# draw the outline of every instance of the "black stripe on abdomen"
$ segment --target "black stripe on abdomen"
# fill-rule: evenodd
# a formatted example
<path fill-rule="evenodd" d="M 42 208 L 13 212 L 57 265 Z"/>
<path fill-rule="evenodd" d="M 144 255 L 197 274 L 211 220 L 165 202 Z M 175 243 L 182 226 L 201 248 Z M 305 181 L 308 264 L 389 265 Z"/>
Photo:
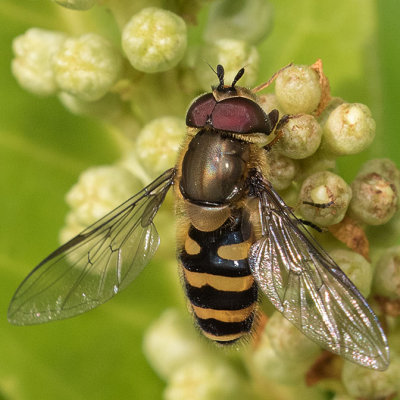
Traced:
<path fill-rule="evenodd" d="M 254 315 L 252 314 L 243 321 L 239 322 L 225 322 L 217 320 L 212 318 L 206 319 L 196 318 L 197 323 L 202 330 L 214 336 L 226 336 L 250 331 L 253 323 Z"/>
<path fill-rule="evenodd" d="M 207 285 L 200 287 L 200 288 L 192 286 L 186 282 L 186 293 L 191 303 L 197 307 L 214 309 L 215 310 L 238 310 L 249 307 L 251 305 L 257 300 L 257 287 L 255 281 L 249 290 L 241 291 L 222 291 Z"/>

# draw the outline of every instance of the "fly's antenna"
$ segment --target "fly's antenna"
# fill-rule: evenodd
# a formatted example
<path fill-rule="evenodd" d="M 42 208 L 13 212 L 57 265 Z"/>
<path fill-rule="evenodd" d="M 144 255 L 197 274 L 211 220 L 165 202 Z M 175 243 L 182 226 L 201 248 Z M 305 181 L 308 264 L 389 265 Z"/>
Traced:
<path fill-rule="evenodd" d="M 223 66 L 218 64 L 217 67 L 217 71 L 215 71 L 213 67 L 207 62 L 206 62 L 207 64 L 210 68 L 217 76 L 219 80 L 219 84 L 217 88 L 218 91 L 222 91 L 224 88 L 224 70 Z"/>
<path fill-rule="evenodd" d="M 217 66 L 217 70 L 216 74 L 217 74 L 219 80 L 219 84 L 217 88 L 218 92 L 219 91 L 223 90 L 224 86 L 224 69 L 222 65 L 218 64 Z"/>
<path fill-rule="evenodd" d="M 234 78 L 230 87 L 226 88 L 224 85 L 224 77 L 225 73 L 224 69 L 222 65 L 218 64 L 217 67 L 216 71 L 213 69 L 211 65 L 207 63 L 212 71 L 216 74 L 219 80 L 219 84 L 216 89 L 218 91 L 235 90 L 235 86 L 238 81 L 243 75 L 245 71 L 244 67 L 239 70 Z"/>
<path fill-rule="evenodd" d="M 243 75 L 245 71 L 244 67 L 240 69 L 236 75 L 232 82 L 231 88 L 234 89 L 234 87 L 238 81 Z"/>

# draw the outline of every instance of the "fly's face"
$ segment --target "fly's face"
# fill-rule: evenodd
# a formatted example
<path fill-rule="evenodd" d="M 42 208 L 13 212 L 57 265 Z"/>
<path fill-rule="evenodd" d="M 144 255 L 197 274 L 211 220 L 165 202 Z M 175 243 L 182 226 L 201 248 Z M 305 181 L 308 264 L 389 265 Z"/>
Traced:
<path fill-rule="evenodd" d="M 253 142 L 255 136 L 260 135 L 264 136 L 263 140 L 266 141 L 266 137 L 274 130 L 279 118 L 279 113 L 276 109 L 267 115 L 258 103 L 255 94 L 245 88 L 235 86 L 237 82 L 244 73 L 244 69 L 241 69 L 230 86 L 224 86 L 224 71 L 221 65 L 217 69 L 217 74 L 220 80 L 220 84 L 213 88 L 212 93 L 208 93 L 200 96 L 194 100 L 187 113 L 186 120 L 186 126 L 201 129 L 209 129 L 226 134 L 244 141 Z"/>
<path fill-rule="evenodd" d="M 169 189 L 174 185 L 179 215 L 177 249 L 185 290 L 195 321 L 206 337 L 223 344 L 232 343 L 250 332 L 257 312 L 257 303 L 260 293 L 264 294 L 278 310 L 303 333 L 324 348 L 362 366 L 382 370 L 388 368 L 389 352 L 387 340 L 377 318 L 364 298 L 332 259 L 315 240 L 274 189 L 268 179 L 268 158 L 264 146 L 287 119 L 274 110 L 267 114 L 261 108 L 253 91 L 235 85 L 245 71 L 240 70 L 230 86 L 225 86 L 223 67 L 217 66 L 219 84 L 212 91 L 195 99 L 187 113 L 186 120 L 190 133 L 176 165 L 126 202 L 46 257 L 24 280 L 15 293 L 9 307 L 8 318 L 15 325 L 30 325 L 68 318 L 87 311 L 107 301 L 133 281 L 157 250 L 159 239 L 153 220 Z"/>

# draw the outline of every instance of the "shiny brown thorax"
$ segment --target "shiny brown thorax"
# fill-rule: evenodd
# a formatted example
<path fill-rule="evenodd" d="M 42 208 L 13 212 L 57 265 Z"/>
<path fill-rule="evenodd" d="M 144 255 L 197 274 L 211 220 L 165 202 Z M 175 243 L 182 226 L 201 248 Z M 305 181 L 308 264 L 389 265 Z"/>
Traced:
<path fill-rule="evenodd" d="M 255 95 L 245 88 L 224 87 L 220 85 L 210 93 L 199 97 L 192 104 L 187 113 L 188 134 L 179 156 L 175 181 L 176 205 L 178 218 L 177 249 L 184 284 L 190 307 L 199 327 L 205 336 L 220 343 L 229 343 L 237 340 L 250 331 L 253 324 L 257 301 L 257 287 L 250 271 L 247 258 L 249 249 L 256 236 L 251 212 L 248 206 L 248 176 L 255 168 L 268 177 L 266 152 L 259 144 L 265 144 L 277 121 L 270 118 L 258 105 Z"/>

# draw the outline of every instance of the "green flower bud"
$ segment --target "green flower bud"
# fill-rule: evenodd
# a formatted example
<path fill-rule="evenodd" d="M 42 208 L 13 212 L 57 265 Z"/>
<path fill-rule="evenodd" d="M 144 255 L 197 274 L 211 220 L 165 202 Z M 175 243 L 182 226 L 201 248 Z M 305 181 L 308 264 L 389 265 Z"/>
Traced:
<path fill-rule="evenodd" d="M 396 246 L 385 250 L 377 263 L 374 280 L 374 292 L 380 295 L 388 297 L 391 299 L 400 299 L 400 246 Z"/>
<path fill-rule="evenodd" d="M 272 20 L 273 12 L 271 4 L 263 0 L 249 0 L 245 2 L 241 0 L 220 0 L 211 4 L 207 23 L 203 35 L 205 40 L 212 43 L 216 40 L 223 38 L 239 39 L 254 44 L 265 38 L 272 26 Z"/>
<path fill-rule="evenodd" d="M 57 90 L 57 86 L 52 67 L 52 60 L 55 53 L 57 53 L 67 37 L 64 33 L 43 30 L 37 28 L 33 28 L 28 30 L 25 34 L 19 36 L 13 40 L 13 49 L 15 57 L 12 62 L 12 71 L 21 86 L 25 89 L 37 95 L 53 95 Z"/>
<path fill-rule="evenodd" d="M 143 347 L 143 351 L 149 362 L 158 374 L 165 379 L 169 379 L 182 367 L 188 364 L 193 360 L 200 360 L 212 357 L 197 335 L 189 318 L 185 318 L 176 310 L 172 309 L 168 309 L 151 325 L 144 336 Z"/>
<path fill-rule="evenodd" d="M 330 152 L 337 155 L 342 155 L 355 154 L 360 152 L 369 146 L 373 141 L 375 134 L 375 122 L 368 107 L 362 104 L 356 103 L 352 104 L 344 103 L 335 108 L 329 116 L 324 126 L 323 143 L 325 149 Z"/>
<path fill-rule="evenodd" d="M 391 361 L 387 370 L 383 371 L 377 371 L 361 367 L 355 364 L 345 361 L 342 371 L 342 381 L 349 395 L 353 396 L 358 399 L 374 399 L 395 398 L 393 397 L 400 389 L 400 382 L 399 378 L 400 374 L 400 358 L 391 351 Z"/>
<path fill-rule="evenodd" d="M 341 249 L 336 249 L 332 251 L 331 250 L 330 255 L 343 271 L 355 285 L 364 297 L 368 297 L 370 293 L 371 286 L 372 280 L 372 269 L 371 265 L 364 257 L 357 253 L 349 250 Z"/>
<path fill-rule="evenodd" d="M 284 112 L 290 114 L 311 113 L 317 108 L 321 98 L 321 90 L 318 73 L 308 66 L 300 65 L 294 65 L 280 72 L 276 80 L 275 91 L 278 101 Z"/>
<path fill-rule="evenodd" d="M 56 3 L 62 6 L 70 9 L 79 10 L 87 10 L 91 8 L 95 5 L 97 0 L 54 0 Z"/>
<path fill-rule="evenodd" d="M 285 156 L 295 159 L 302 159 L 311 156 L 319 147 L 321 140 L 322 130 L 319 124 L 313 116 L 308 114 L 303 114 L 297 115 L 289 119 L 282 130 L 283 135 L 279 140 L 275 149 Z"/>
<path fill-rule="evenodd" d="M 250 87 L 255 83 L 258 76 L 259 55 L 256 47 L 250 45 L 246 42 L 242 40 L 226 39 L 221 39 L 216 41 L 211 45 L 204 46 L 201 52 L 197 67 L 195 72 L 198 80 L 202 88 L 208 92 L 210 89 L 210 82 L 215 82 L 215 74 L 203 60 L 206 60 L 214 69 L 218 63 L 224 66 L 225 73 L 224 79 L 227 85 L 231 83 L 239 70 L 244 67 L 246 72 L 240 80 L 240 86 Z"/>
<path fill-rule="evenodd" d="M 265 331 L 270 341 L 272 347 L 278 356 L 285 360 L 292 362 L 298 362 L 301 364 L 308 360 L 313 360 L 320 351 L 320 347 L 309 339 L 297 328 L 290 322 L 279 312 L 275 311 L 271 318 L 269 319 L 265 329 Z"/>
<path fill-rule="evenodd" d="M 167 169 L 172 167 L 175 163 L 179 147 L 186 132 L 186 125 L 184 120 L 176 117 L 162 117 L 154 120 L 147 124 L 140 132 L 136 142 L 135 151 L 138 158 L 152 177 L 160 174 Z"/>
<path fill-rule="evenodd" d="M 396 186 L 377 173 L 369 173 L 369 174 L 358 176 L 351 185 L 353 196 L 350 205 L 350 211 L 355 218 L 369 225 L 380 225 L 389 221 L 393 216 L 397 209 L 399 198 Z"/>
<path fill-rule="evenodd" d="M 147 73 L 152 73 L 165 71 L 170 69 L 177 65 L 183 57 L 186 49 L 187 41 L 187 32 L 186 25 L 182 18 L 175 14 L 169 11 L 154 7 L 149 7 L 142 10 L 133 16 L 125 26 L 122 33 L 122 47 L 127 57 L 134 68 Z"/>
<path fill-rule="evenodd" d="M 66 40 L 60 50 L 55 56 L 53 62 L 53 67 L 57 83 L 61 90 L 75 96 L 84 101 L 94 101 L 99 99 L 105 95 L 115 83 L 118 78 L 121 66 L 121 58 L 116 49 L 112 46 L 110 42 L 98 35 L 90 33 L 77 38 L 71 38 Z"/>
<path fill-rule="evenodd" d="M 339 176 L 328 171 L 318 172 L 310 176 L 304 181 L 300 192 L 299 201 L 300 204 L 299 209 L 302 215 L 306 220 L 310 221 L 319 226 L 329 226 L 340 222 L 344 217 L 352 196 L 352 192 L 350 186 Z M 333 203 L 326 207 L 322 208 L 307 204 L 303 204 L 304 201 L 319 204 Z"/>
<path fill-rule="evenodd" d="M 124 168 L 117 166 L 102 166 L 88 169 L 81 174 L 78 181 L 70 190 L 66 196 L 66 201 L 71 208 L 80 224 L 86 226 L 90 225 L 121 204 L 141 189 L 141 185 L 131 173 Z"/>
<path fill-rule="evenodd" d="M 294 179 L 297 171 L 298 167 L 295 161 L 275 151 L 272 151 L 269 158 L 270 174 L 269 179 L 273 186 L 277 190 L 283 190 L 289 187 Z"/>
<path fill-rule="evenodd" d="M 246 381 L 227 363 L 220 360 L 206 360 L 193 358 L 191 362 L 184 365 L 173 374 L 164 393 L 164 400 L 238 400 L 249 399 L 251 394 Z"/>

